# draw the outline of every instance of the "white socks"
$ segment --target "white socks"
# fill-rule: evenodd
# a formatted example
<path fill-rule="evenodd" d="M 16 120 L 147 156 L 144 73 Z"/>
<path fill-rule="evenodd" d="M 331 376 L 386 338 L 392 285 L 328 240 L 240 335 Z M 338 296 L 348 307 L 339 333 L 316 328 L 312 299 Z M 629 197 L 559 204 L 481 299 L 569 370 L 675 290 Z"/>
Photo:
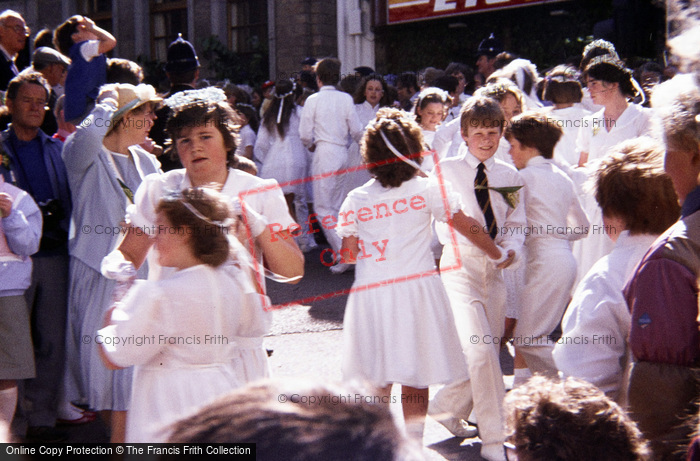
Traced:
<path fill-rule="evenodd" d="M 10 425 L 14 416 L 16 405 L 17 405 L 18 391 L 16 385 L 8 389 L 0 390 L 0 419 L 6 422 L 8 426 Z"/>

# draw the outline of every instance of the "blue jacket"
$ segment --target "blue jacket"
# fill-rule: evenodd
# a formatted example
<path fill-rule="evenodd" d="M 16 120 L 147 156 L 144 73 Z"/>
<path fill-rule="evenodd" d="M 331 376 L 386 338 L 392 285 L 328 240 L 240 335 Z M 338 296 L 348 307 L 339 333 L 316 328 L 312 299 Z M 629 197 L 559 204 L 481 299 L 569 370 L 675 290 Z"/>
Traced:
<path fill-rule="evenodd" d="M 69 230 L 72 207 L 71 197 L 66 169 L 61 156 L 63 145 L 61 141 L 47 136 L 43 131 L 38 130 L 38 136 L 41 140 L 43 152 L 44 163 L 50 179 L 54 196 L 59 200 L 65 212 L 65 217 L 61 222 L 61 226 L 65 231 Z M 0 163 L 0 171 L 6 182 L 13 184 L 22 189 L 28 191 L 32 190 L 20 182 L 15 183 L 15 179 L 19 180 L 19 175 L 10 173 L 16 166 L 18 153 L 13 151 L 11 144 L 8 140 L 12 126 L 0 134 L 0 141 L 3 152 L 7 154 L 10 159 L 9 169 Z"/>

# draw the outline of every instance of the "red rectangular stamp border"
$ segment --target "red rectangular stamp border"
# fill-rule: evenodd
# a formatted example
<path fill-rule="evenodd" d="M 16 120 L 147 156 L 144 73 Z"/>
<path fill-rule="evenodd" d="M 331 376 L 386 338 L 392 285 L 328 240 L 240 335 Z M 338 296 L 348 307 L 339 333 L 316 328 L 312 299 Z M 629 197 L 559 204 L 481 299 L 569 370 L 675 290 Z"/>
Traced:
<path fill-rule="evenodd" d="M 426 271 L 382 281 L 329 292 L 288 302 L 266 306 L 265 310 L 276 310 L 292 306 L 309 304 L 354 292 L 372 289 L 389 284 L 406 282 L 412 280 L 460 269 L 462 265 L 461 255 L 458 249 L 456 232 L 453 227 L 449 225 L 450 242 L 455 253 L 453 265 L 434 270 Z M 241 203 L 243 220 L 246 230 L 246 237 L 249 248 L 254 248 L 255 244 L 246 210 L 245 197 L 281 188 L 285 186 L 294 186 L 334 176 L 342 175 L 402 160 L 397 158 L 392 160 L 356 166 L 277 184 L 247 190 L 239 193 L 238 197 Z M 450 216 L 446 185 L 442 173 L 437 152 L 433 150 L 417 153 L 410 157 L 422 157 L 432 155 L 435 167 L 432 174 L 436 176 L 444 206 L 446 211 L 446 215 Z M 257 259 L 253 257 L 256 281 L 260 287 L 265 286 L 263 278 L 265 270 Z M 451 224 L 451 216 L 446 223 Z"/>

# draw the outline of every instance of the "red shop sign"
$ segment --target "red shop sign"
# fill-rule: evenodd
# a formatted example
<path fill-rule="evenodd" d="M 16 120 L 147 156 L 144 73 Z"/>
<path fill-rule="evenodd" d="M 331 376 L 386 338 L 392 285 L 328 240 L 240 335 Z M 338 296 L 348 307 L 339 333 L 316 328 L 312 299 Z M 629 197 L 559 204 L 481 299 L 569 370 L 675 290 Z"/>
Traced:
<path fill-rule="evenodd" d="M 497 10 L 539 4 L 558 2 L 564 0 L 387 0 L 387 24 L 393 24 L 449 16 Z"/>

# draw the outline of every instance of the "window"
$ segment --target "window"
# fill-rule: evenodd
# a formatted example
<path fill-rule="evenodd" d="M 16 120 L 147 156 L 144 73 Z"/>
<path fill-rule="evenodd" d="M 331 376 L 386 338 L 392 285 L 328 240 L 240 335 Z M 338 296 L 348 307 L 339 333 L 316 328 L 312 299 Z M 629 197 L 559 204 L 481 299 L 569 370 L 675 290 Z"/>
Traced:
<path fill-rule="evenodd" d="M 187 37 L 187 0 L 151 0 L 150 5 L 151 29 L 151 55 L 154 60 L 167 61 L 167 51 L 169 44 L 177 38 L 180 32 L 185 40 Z"/>
<path fill-rule="evenodd" d="M 94 21 L 97 26 L 111 33 L 113 32 L 112 27 L 112 0 L 78 0 L 77 7 L 78 14 L 88 17 Z"/>
<path fill-rule="evenodd" d="M 262 50 L 267 48 L 267 0 L 228 0 L 228 8 L 229 48 L 240 55 L 248 55 Z"/>

